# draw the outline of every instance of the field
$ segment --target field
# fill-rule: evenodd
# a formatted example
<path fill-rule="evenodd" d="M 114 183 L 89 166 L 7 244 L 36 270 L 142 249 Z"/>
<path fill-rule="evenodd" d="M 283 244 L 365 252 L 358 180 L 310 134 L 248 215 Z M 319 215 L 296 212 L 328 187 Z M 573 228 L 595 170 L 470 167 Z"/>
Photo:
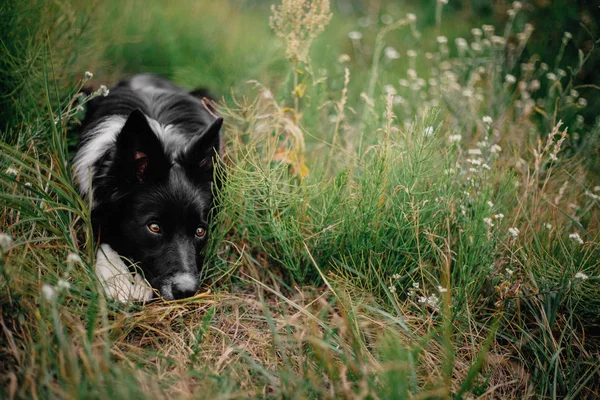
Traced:
<path fill-rule="evenodd" d="M 140 399 L 145 398 L 326 398 L 415 399 L 536 398 L 600 398 L 600 74 L 598 7 L 571 6 L 569 2 L 490 2 L 339 0 L 230 1 L 5 0 L 0 9 L 0 398 Z M 208 88 L 218 99 L 218 112 L 225 118 L 225 185 L 218 191 L 219 205 L 211 229 L 203 291 L 191 299 L 142 305 L 120 303 L 105 296 L 93 272 L 96 244 L 90 228 L 90 206 L 76 193 L 71 162 L 78 142 L 78 126 L 90 98 L 102 95 L 121 78 L 137 72 L 156 72 L 189 89 Z M 549 23 L 559 16 L 565 24 Z"/>

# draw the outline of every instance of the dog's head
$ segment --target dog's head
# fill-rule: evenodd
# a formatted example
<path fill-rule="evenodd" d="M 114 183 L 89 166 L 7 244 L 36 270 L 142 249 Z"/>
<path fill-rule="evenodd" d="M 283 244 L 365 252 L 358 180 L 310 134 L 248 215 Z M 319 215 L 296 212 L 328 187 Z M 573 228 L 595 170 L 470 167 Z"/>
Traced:
<path fill-rule="evenodd" d="M 213 203 L 213 164 L 218 154 L 222 119 L 218 118 L 203 132 L 186 145 L 182 145 L 176 154 L 167 154 L 163 144 L 141 111 L 137 110 L 132 112 L 117 138 L 114 156 L 105 176 L 112 183 L 100 185 L 98 189 L 109 187 L 114 188 L 110 194 L 119 209 L 113 211 L 116 219 L 111 224 L 118 233 L 110 236 L 119 242 L 111 244 L 121 255 L 131 259 L 140 267 L 149 283 L 167 299 L 177 299 L 191 296 L 200 288 L 200 273 L 203 262 L 202 250 L 206 246 L 209 235 L 209 216 Z"/>

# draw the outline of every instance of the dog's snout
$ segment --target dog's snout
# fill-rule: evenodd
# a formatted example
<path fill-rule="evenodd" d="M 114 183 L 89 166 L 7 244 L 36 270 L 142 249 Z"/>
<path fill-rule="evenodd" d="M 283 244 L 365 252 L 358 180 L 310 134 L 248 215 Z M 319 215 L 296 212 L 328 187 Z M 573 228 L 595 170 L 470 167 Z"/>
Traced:
<path fill-rule="evenodd" d="M 171 292 L 174 299 L 181 299 L 193 296 L 198 290 L 200 286 L 199 281 L 193 274 L 185 273 L 181 273 L 174 276 L 171 282 Z"/>

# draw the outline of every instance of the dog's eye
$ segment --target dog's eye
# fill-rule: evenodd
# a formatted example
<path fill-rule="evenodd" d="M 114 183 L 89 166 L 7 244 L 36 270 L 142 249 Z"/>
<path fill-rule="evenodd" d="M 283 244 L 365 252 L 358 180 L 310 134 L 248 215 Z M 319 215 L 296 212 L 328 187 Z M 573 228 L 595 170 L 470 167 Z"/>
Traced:
<path fill-rule="evenodd" d="M 207 232 L 206 233 L 206 229 L 202 227 L 197 227 L 195 233 L 196 237 L 201 238 L 205 237 Z"/>
<path fill-rule="evenodd" d="M 147 226 L 150 231 L 154 233 L 160 233 L 161 231 L 161 229 L 159 225 L 155 223 L 151 223 L 147 225 Z"/>

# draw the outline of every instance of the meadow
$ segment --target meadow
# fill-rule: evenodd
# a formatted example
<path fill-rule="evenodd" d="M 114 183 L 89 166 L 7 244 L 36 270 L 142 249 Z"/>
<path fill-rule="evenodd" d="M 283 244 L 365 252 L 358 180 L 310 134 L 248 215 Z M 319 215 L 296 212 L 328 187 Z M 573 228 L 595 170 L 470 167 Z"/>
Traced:
<path fill-rule="evenodd" d="M 597 72 L 600 29 L 595 8 L 574 11 L 568 3 L 478 2 L 485 10 L 461 8 L 445 0 L 421 2 L 325 0 L 241 1 L 106 1 L 6 0 L 0 7 L 0 312 L 0 398 L 150 399 L 155 398 L 325 398 L 411 399 L 600 398 L 600 127 Z M 140 71 L 158 73 L 189 89 L 206 87 L 215 95 L 219 114 L 225 118 L 224 183 L 212 225 L 202 292 L 190 299 L 127 305 L 105 297 L 93 271 L 96 246 L 90 225 L 90 206 L 76 193 L 71 162 L 78 140 L 77 130 L 90 97 L 101 96 L 121 78 Z M 536 36 L 541 16 L 576 16 L 569 29 Z"/>

